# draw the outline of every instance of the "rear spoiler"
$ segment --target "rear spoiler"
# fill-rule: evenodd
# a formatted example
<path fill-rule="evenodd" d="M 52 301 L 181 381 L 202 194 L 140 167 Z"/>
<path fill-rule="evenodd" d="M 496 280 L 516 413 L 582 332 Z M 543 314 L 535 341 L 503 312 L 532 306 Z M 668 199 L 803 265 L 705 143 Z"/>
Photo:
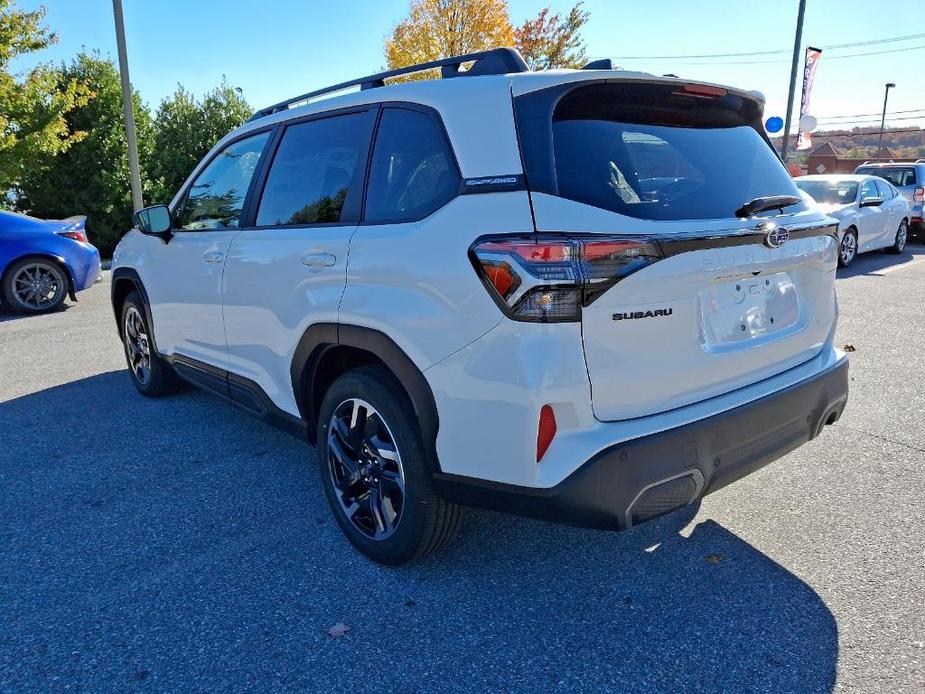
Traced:
<path fill-rule="evenodd" d="M 61 230 L 72 231 L 80 231 L 85 229 L 87 215 L 74 215 L 58 221 L 65 225 Z"/>

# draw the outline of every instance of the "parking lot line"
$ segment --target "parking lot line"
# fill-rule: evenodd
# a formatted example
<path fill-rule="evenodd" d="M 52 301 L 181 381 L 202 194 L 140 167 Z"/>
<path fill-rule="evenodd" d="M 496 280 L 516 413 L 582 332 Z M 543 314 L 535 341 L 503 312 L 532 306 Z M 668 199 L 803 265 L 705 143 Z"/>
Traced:
<path fill-rule="evenodd" d="M 882 276 L 895 271 L 907 268 L 914 265 L 925 262 L 925 258 L 918 258 L 902 264 L 893 266 L 870 273 L 872 275 Z"/>

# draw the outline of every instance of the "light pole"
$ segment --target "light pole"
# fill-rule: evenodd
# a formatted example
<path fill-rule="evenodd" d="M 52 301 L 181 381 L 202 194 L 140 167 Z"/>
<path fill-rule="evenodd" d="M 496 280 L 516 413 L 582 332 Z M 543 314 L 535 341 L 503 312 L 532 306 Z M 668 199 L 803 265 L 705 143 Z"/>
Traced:
<path fill-rule="evenodd" d="M 895 88 L 895 83 L 885 83 L 885 92 L 882 115 L 876 159 L 879 161 L 881 159 L 883 132 L 884 134 L 885 116 L 889 91 L 891 88 Z"/>
<path fill-rule="evenodd" d="M 797 21 L 792 60 L 788 98 L 783 137 L 781 155 L 782 159 L 786 167 L 787 157 L 792 114 L 799 59 L 800 48 L 805 10 L 806 0 L 800 0 L 799 4 Z"/>
<path fill-rule="evenodd" d="M 138 159 L 138 154 L 133 109 L 133 103 L 126 48 L 123 13 L 121 0 L 113 0 L 113 5 L 118 55 L 120 70 L 124 117 L 126 133 L 133 204 L 134 211 L 140 210 L 143 206 L 143 202 Z"/>

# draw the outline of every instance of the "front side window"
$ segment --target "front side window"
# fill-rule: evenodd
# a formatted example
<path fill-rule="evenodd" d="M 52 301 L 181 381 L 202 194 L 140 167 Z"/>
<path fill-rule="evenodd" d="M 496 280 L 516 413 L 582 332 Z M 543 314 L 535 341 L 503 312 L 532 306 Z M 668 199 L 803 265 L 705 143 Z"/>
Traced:
<path fill-rule="evenodd" d="M 270 134 L 265 132 L 229 145 L 217 155 L 195 179 L 176 218 L 176 225 L 182 230 L 212 230 L 236 228 L 240 225 L 245 198 L 252 179 Z"/>
<path fill-rule="evenodd" d="M 399 108 L 385 108 L 382 114 L 371 164 L 365 214 L 365 220 L 369 222 L 402 222 L 419 220 L 439 209 L 455 196 L 459 188 L 459 174 L 444 133 L 436 119 L 425 112 Z"/>
<path fill-rule="evenodd" d="M 300 225 L 341 222 L 348 194 L 359 163 L 365 160 L 372 129 L 372 111 L 330 117 L 297 124 L 287 127 L 269 172 L 257 215 L 256 226 Z"/>
<path fill-rule="evenodd" d="M 860 194 L 860 200 L 862 201 L 866 199 L 879 198 L 880 196 L 875 183 L 874 180 L 867 180 L 861 185 Z"/>

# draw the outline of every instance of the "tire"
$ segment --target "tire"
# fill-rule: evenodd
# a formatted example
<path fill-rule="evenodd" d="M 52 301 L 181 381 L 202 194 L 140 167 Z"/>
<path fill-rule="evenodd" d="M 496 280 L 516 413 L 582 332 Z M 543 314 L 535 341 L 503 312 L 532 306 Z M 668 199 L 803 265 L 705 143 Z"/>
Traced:
<path fill-rule="evenodd" d="M 441 498 L 433 488 L 422 438 L 414 411 L 403 389 L 388 370 L 380 366 L 369 366 L 347 372 L 333 383 L 323 398 L 318 421 L 317 449 L 324 490 L 333 513 L 344 534 L 359 551 L 377 563 L 394 566 L 420 559 L 447 546 L 459 533 L 464 509 Z"/>
<path fill-rule="evenodd" d="M 156 354 L 150 339 L 151 330 L 147 320 L 144 304 L 139 292 L 131 292 L 123 303 L 120 326 L 126 362 L 133 382 L 140 393 L 148 397 L 159 397 L 172 393 L 179 389 L 181 382 L 170 364 Z"/>
<path fill-rule="evenodd" d="M 4 275 L 2 288 L 4 303 L 12 309 L 21 313 L 36 314 L 46 313 L 59 309 L 62 305 L 69 290 L 69 279 L 66 271 L 55 262 L 44 258 L 24 258 L 12 264 Z"/>
<path fill-rule="evenodd" d="M 848 228 L 843 234 L 838 249 L 838 267 L 849 267 L 857 255 L 858 242 L 856 229 L 852 228 Z"/>
<path fill-rule="evenodd" d="M 886 248 L 885 250 L 890 253 L 897 254 L 901 254 L 904 252 L 908 238 L 908 225 L 906 220 L 904 219 L 897 230 L 893 245 Z"/>

